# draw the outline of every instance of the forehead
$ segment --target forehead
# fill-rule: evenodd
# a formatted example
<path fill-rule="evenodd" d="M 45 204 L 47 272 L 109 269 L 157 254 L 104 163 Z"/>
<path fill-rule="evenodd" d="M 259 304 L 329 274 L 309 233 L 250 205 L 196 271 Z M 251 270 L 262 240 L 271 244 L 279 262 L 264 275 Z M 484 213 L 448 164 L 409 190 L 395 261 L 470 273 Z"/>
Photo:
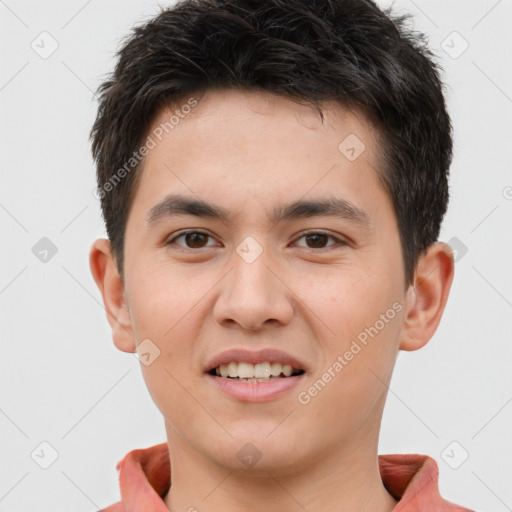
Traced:
<path fill-rule="evenodd" d="M 151 130 L 164 127 L 163 137 L 186 125 L 192 124 L 195 131 L 200 132 L 201 128 L 212 123 L 223 124 L 231 122 L 248 122 L 257 125 L 271 122 L 274 125 L 296 125 L 311 131 L 310 135 L 323 136 L 330 130 L 343 131 L 343 125 L 347 125 L 373 140 L 378 138 L 378 131 L 368 118 L 361 108 L 348 108 L 338 101 L 322 101 L 318 105 L 311 101 L 282 95 L 265 90 L 233 88 L 215 88 L 182 95 L 163 107 L 153 116 Z M 172 117 L 171 125 L 166 131 L 165 126 Z M 320 114 L 321 109 L 324 119 Z"/>
<path fill-rule="evenodd" d="M 137 194 L 147 208 L 146 214 L 169 193 L 185 193 L 189 196 L 214 198 L 216 204 L 234 203 L 241 200 L 246 208 L 249 204 L 262 205 L 262 201 L 278 204 L 291 203 L 310 194 L 315 196 L 342 193 L 344 199 L 356 204 L 356 195 L 364 193 L 370 197 L 376 193 L 371 189 L 378 184 L 378 133 L 361 112 L 349 110 L 334 102 L 322 103 L 323 120 L 315 107 L 266 92 L 234 89 L 216 89 L 201 95 L 186 95 L 169 107 L 161 110 L 154 118 L 147 136 L 153 138 L 154 146 L 143 161 L 142 175 Z M 270 212 L 272 208 L 269 204 L 265 211 Z M 290 197 L 286 202 L 283 194 Z"/>

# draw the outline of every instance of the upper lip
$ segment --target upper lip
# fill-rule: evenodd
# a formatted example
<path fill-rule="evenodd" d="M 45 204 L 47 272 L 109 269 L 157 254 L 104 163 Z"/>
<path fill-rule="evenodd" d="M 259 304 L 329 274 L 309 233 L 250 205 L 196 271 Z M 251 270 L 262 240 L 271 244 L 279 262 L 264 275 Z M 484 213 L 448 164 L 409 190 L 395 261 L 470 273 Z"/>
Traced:
<path fill-rule="evenodd" d="M 256 351 L 239 348 L 234 348 L 220 353 L 211 358 L 206 364 L 204 371 L 208 372 L 218 367 L 222 364 L 227 364 L 231 362 L 243 362 L 255 364 L 266 362 L 278 362 L 284 365 L 291 365 L 294 369 L 307 371 L 306 364 L 293 356 L 282 351 L 272 348 L 261 349 Z"/>

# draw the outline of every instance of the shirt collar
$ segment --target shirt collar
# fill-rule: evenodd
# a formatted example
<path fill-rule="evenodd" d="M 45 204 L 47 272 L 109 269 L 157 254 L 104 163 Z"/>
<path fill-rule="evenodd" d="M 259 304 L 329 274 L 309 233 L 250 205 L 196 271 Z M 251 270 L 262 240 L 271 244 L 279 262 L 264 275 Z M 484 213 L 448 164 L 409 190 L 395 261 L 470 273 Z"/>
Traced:
<path fill-rule="evenodd" d="M 438 484 L 439 469 L 435 460 L 428 456 L 419 454 L 389 454 L 378 456 L 379 468 L 383 483 L 389 493 L 399 501 L 392 512 L 417 512 L 427 510 L 436 510 L 436 512 L 472 512 L 472 511 L 445 500 L 439 495 Z M 104 512 L 169 512 L 162 498 L 168 493 L 170 486 L 170 457 L 167 443 L 162 443 L 148 448 L 132 450 L 117 464 L 121 496 L 121 502 L 104 510 Z"/>

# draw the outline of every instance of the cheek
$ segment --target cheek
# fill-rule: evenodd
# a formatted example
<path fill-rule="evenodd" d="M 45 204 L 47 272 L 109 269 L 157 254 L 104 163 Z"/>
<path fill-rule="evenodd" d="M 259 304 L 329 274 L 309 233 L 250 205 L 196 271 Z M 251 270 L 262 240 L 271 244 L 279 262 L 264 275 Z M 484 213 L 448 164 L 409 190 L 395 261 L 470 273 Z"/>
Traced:
<path fill-rule="evenodd" d="M 205 313 L 204 306 L 207 294 L 215 282 L 211 275 L 204 279 L 198 276 L 192 276 L 179 269 L 172 269 L 165 265 L 141 266 L 131 272 L 138 277 L 130 283 L 131 310 L 132 328 L 138 344 L 146 340 L 151 340 L 149 351 L 154 359 L 149 365 L 141 364 L 141 369 L 149 391 L 158 408 L 164 413 L 170 404 L 179 408 L 188 395 L 181 386 L 190 387 L 195 370 L 190 363 L 198 359 L 193 357 L 195 348 L 195 340 L 199 339 Z"/>
<path fill-rule="evenodd" d="M 325 350 L 339 352 L 348 349 L 351 341 L 361 333 L 364 339 L 364 329 L 373 325 L 378 322 L 379 331 L 384 330 L 380 317 L 381 313 L 385 315 L 387 332 L 392 319 L 397 316 L 392 304 L 400 297 L 397 287 L 391 279 L 386 280 L 380 276 L 387 275 L 382 269 L 370 267 L 370 263 L 364 264 L 333 268 L 327 275 L 325 269 L 319 269 L 317 275 L 310 276 L 307 280 L 295 280 L 294 290 L 307 307 L 302 310 L 321 331 L 316 333 L 323 344 Z"/>
<path fill-rule="evenodd" d="M 350 422 L 354 421 L 354 425 L 365 417 L 386 388 L 379 378 L 386 382 L 395 362 L 403 317 L 400 291 L 394 278 L 384 279 L 385 273 L 379 273 L 374 269 L 368 272 L 356 271 L 339 272 L 337 278 L 332 277 L 322 282 L 311 280 L 308 284 L 308 304 L 321 321 L 316 323 L 326 335 L 318 336 L 324 356 L 322 365 L 308 383 L 309 388 L 304 388 L 303 402 L 316 403 L 315 407 L 323 414 L 347 422 L 344 411 L 354 411 Z M 326 323 L 328 330 L 320 326 Z"/>
<path fill-rule="evenodd" d="M 397 351 L 395 339 L 400 330 L 391 321 L 380 330 L 373 330 L 374 325 L 361 322 L 361 328 L 351 328 L 351 334 L 339 338 L 336 347 L 331 347 L 326 355 L 326 364 L 310 379 L 297 397 L 298 401 L 310 417 L 316 417 L 318 421 L 332 427 L 330 432 L 343 432 L 347 439 L 358 436 L 379 417 L 379 412 L 384 405 L 389 377 L 395 362 Z M 366 336 L 357 337 L 362 333 Z M 333 435 L 332 440 L 339 434 Z"/>
<path fill-rule="evenodd" d="M 197 318 L 197 305 L 209 289 L 208 280 L 202 280 L 197 276 L 189 275 L 180 268 L 172 268 L 164 264 L 144 269 L 140 268 L 136 269 L 134 273 L 138 278 L 131 283 L 130 294 L 132 298 L 132 324 L 138 340 L 146 338 L 153 339 L 164 347 L 174 344 L 174 339 L 183 339 L 183 333 L 191 329 L 193 334 L 194 319 Z"/>

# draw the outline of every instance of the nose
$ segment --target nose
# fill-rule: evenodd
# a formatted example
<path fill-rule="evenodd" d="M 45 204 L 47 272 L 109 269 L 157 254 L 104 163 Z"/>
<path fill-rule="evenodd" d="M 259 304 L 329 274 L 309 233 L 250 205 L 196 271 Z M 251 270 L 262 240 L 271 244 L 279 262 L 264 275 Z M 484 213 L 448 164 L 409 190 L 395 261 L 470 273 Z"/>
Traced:
<path fill-rule="evenodd" d="M 286 286 L 283 274 L 264 252 L 256 260 L 250 263 L 246 261 L 235 252 L 233 259 L 233 269 L 221 282 L 222 289 L 214 308 L 214 315 L 217 321 L 225 326 L 239 326 L 245 330 L 257 331 L 272 326 L 276 327 L 288 324 L 292 320 L 294 310 L 292 302 L 293 294 L 288 286 Z"/>

